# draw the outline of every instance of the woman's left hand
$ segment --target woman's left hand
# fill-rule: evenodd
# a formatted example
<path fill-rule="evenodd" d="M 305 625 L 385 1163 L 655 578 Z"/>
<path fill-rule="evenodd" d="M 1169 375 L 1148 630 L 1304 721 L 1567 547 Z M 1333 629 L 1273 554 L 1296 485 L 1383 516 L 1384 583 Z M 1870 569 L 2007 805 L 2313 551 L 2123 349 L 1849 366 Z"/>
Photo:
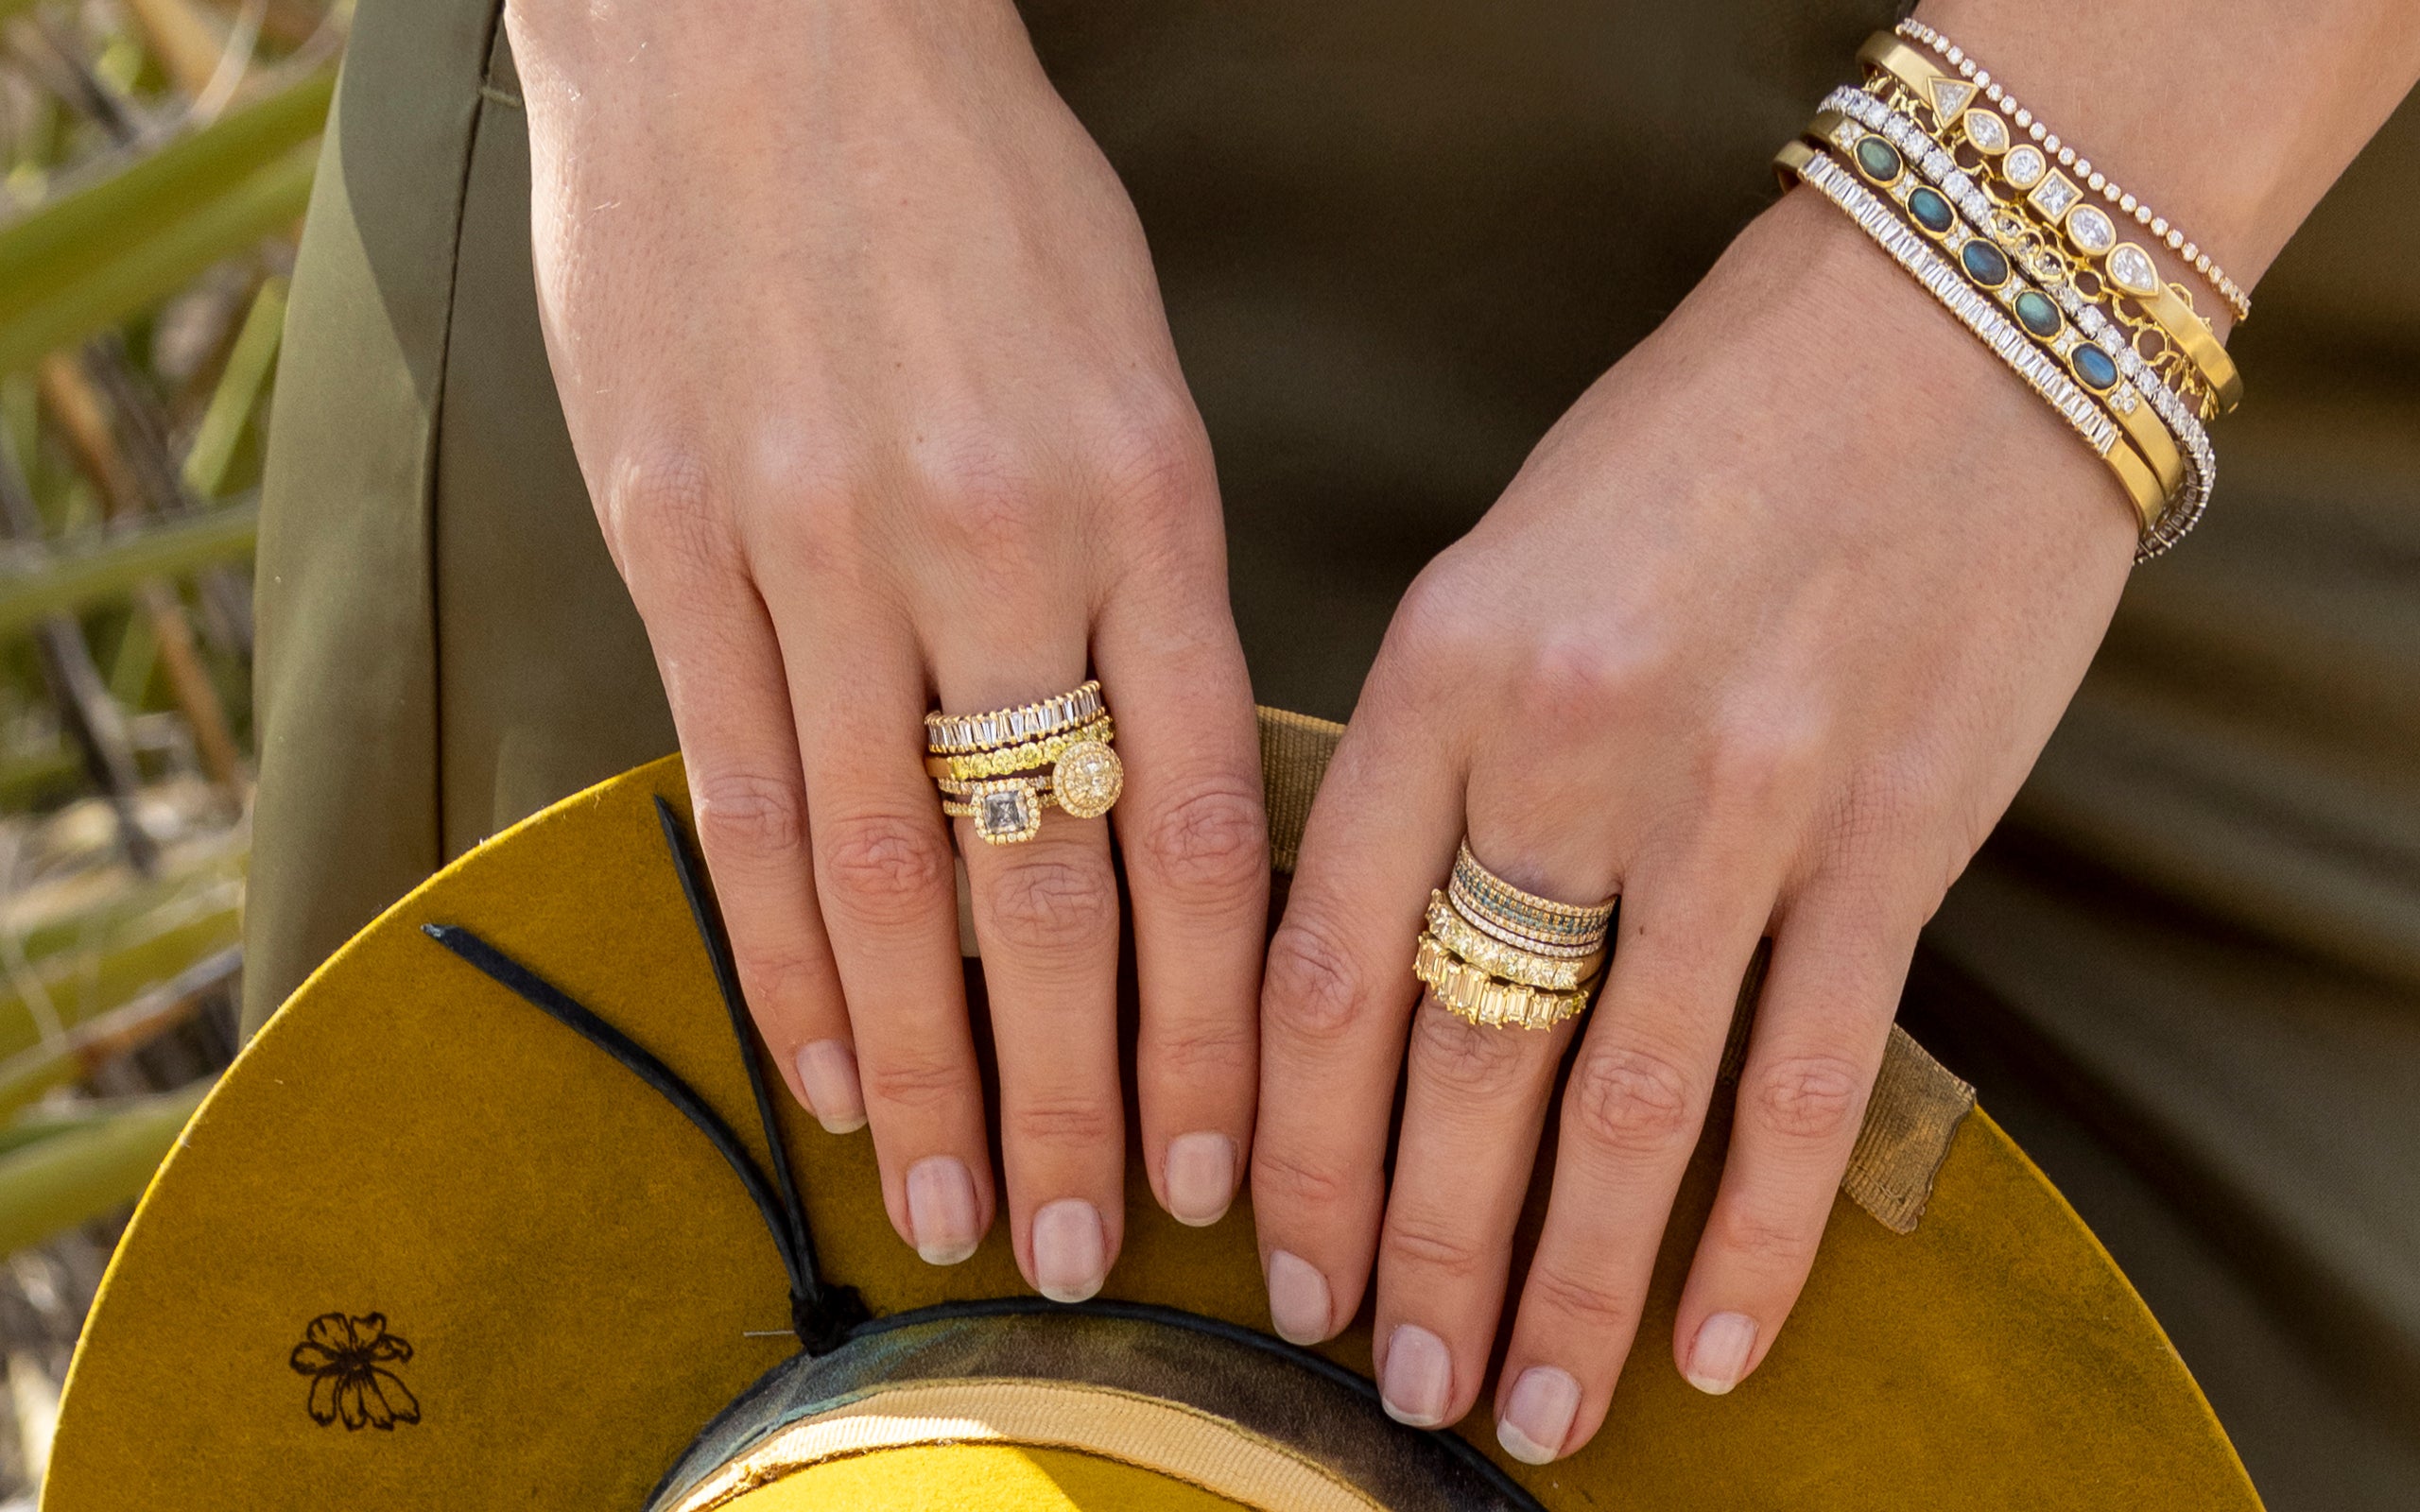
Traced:
<path fill-rule="evenodd" d="M 1546 438 L 1493 511 L 1423 575 L 1399 610 L 1312 814 L 1288 912 L 1270 950 L 1253 1194 L 1276 1326 L 1298 1342 L 1331 1336 L 1357 1314 L 1375 1258 L 1377 1372 L 1391 1412 L 1420 1426 L 1456 1421 L 1476 1403 L 1506 1292 L 1511 1243 L 1564 1050 L 1582 1033 L 1564 1099 L 1549 1212 L 1522 1292 L 1495 1405 L 1505 1448 L 1534 1462 L 1570 1452 L 1597 1431 L 1630 1348 L 1670 1205 L 1703 1125 L 1741 979 L 1761 936 L 1774 941 L 1719 1194 L 1680 1303 L 1674 1357 L 1702 1390 L 1726 1392 L 1764 1358 L 1806 1278 L 1877 1069 L 1918 930 L 2012 798 L 2081 679 L 2128 576 L 2134 514 L 2100 464 L 2038 398 L 1817 195 L 1796 193 L 1754 224 L 1664 327 L 1596 385 Z M 1409 970 L 1426 904 L 1466 831 L 1478 859 L 1519 886 L 1579 904 L 1621 895 L 1610 977 L 1592 1016 L 1550 1032 L 1470 1026 L 1418 992 Z M 1409 1038 L 1409 1070 L 1391 1194 L 1385 1189 L 1387 1127 Z"/>

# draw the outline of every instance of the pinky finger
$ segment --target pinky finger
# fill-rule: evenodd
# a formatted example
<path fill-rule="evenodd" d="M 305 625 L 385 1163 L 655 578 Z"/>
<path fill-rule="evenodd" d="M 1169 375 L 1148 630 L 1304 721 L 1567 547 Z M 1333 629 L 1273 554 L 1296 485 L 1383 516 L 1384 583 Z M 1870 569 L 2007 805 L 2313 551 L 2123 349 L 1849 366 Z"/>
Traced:
<path fill-rule="evenodd" d="M 1724 1173 L 1679 1306 L 1674 1337 L 1675 1362 L 1690 1383 L 1710 1394 L 1727 1393 L 1762 1363 L 1807 1279 L 1861 1124 L 1914 947 L 1920 915 L 1899 923 L 1877 924 L 1871 892 L 1846 889 L 1803 899 L 1785 918 L 1776 936 L 1746 1062 L 1742 1068 Z"/>

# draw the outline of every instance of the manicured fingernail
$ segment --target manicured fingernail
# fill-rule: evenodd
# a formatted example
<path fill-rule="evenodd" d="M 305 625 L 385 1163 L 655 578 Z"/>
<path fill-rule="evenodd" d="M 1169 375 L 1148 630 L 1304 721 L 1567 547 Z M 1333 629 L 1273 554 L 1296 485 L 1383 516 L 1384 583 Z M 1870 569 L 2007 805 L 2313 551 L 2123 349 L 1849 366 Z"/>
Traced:
<path fill-rule="evenodd" d="M 1541 1466 L 1558 1457 L 1580 1404 L 1581 1391 L 1577 1382 L 1569 1373 L 1553 1366 L 1533 1366 L 1522 1372 L 1510 1394 L 1496 1432 L 1500 1446 L 1510 1454 L 1526 1463 Z"/>
<path fill-rule="evenodd" d="M 954 1157 L 935 1156 L 917 1161 L 907 1173 L 907 1194 L 914 1245 L 920 1256 L 929 1263 L 940 1265 L 959 1263 L 973 1254 L 980 1242 L 977 1203 L 973 1179 L 965 1164 Z"/>
<path fill-rule="evenodd" d="M 1272 1251 L 1266 1270 L 1272 1324 L 1281 1337 L 1299 1345 L 1315 1344 L 1326 1338 L 1331 1331 L 1331 1300 L 1326 1280 L 1317 1268 L 1287 1250 Z"/>
<path fill-rule="evenodd" d="M 1381 1384 L 1382 1402 L 1388 1415 L 1408 1425 L 1422 1428 L 1437 1427 L 1443 1423 L 1452 1387 L 1452 1360 L 1444 1344 L 1436 1335 L 1415 1325 L 1399 1325 L 1391 1336 Z"/>
<path fill-rule="evenodd" d="M 867 1120 L 859 1081 L 857 1063 L 850 1045 L 837 1040 L 823 1040 L 804 1045 L 795 1055 L 796 1069 L 811 1112 L 828 1132 L 844 1135 L 865 1126 Z"/>
<path fill-rule="evenodd" d="M 1101 1288 L 1107 1269 L 1104 1226 L 1098 1211 L 1090 1202 L 1069 1197 L 1046 1204 L 1035 1212 L 1032 1222 L 1031 1247 L 1036 1287 L 1047 1298 L 1063 1303 L 1086 1300 Z"/>
<path fill-rule="evenodd" d="M 1754 1320 L 1736 1313 L 1718 1313 L 1707 1317 L 1701 1325 L 1691 1349 L 1685 1378 L 1693 1386 L 1710 1395 L 1721 1395 L 1733 1390 L 1744 1374 L 1758 1332 Z"/>
<path fill-rule="evenodd" d="M 1167 1149 L 1164 1173 L 1169 1212 L 1181 1222 L 1197 1228 L 1215 1224 L 1226 1213 L 1234 1197 L 1237 1151 L 1234 1142 L 1219 1132 L 1193 1132 L 1172 1139 Z"/>

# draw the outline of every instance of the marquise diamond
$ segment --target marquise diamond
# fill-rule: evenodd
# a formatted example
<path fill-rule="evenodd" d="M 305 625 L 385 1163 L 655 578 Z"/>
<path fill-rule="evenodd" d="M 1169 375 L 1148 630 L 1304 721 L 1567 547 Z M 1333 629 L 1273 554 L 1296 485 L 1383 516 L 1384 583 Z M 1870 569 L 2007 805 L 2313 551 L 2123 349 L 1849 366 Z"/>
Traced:
<path fill-rule="evenodd" d="M 1968 110 L 1962 119 L 1966 137 L 1978 149 L 1988 154 L 1996 154 L 2006 149 L 2010 140 L 2007 125 L 1997 113 L 1979 108 Z"/>

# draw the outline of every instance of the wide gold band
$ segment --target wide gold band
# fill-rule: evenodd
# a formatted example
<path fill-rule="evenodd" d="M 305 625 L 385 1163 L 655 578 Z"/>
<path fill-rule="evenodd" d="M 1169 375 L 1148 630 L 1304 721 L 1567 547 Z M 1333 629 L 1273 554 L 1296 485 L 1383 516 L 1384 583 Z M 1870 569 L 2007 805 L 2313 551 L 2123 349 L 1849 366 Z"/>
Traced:
<path fill-rule="evenodd" d="M 1556 992 L 1501 980 L 1456 957 L 1433 934 L 1422 933 L 1414 961 L 1414 976 L 1429 988 L 1447 1010 L 1476 1025 L 1547 1029 L 1581 1012 L 1587 1006 L 1586 991 Z"/>

